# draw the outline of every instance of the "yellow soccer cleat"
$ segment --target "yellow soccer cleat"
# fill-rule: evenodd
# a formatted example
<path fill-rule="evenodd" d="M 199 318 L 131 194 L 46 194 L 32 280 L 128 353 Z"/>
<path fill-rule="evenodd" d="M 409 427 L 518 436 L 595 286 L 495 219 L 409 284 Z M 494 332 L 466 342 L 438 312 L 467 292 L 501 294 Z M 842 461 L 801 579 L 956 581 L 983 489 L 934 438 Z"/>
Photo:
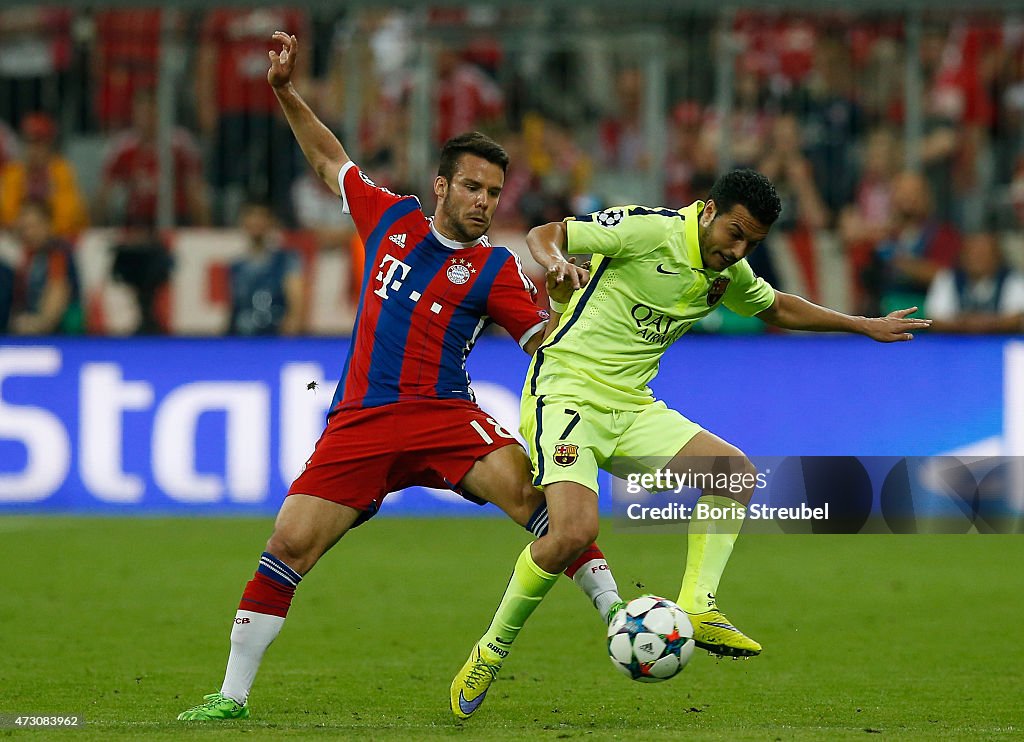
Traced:
<path fill-rule="evenodd" d="M 490 685 L 496 677 L 501 668 L 501 663 L 489 663 L 481 655 L 479 645 L 475 646 L 466 662 L 452 682 L 450 690 L 450 706 L 453 713 L 458 719 L 467 719 L 477 710 L 484 700 Z"/>
<path fill-rule="evenodd" d="M 761 645 L 733 626 L 723 613 L 716 608 L 700 613 L 687 613 L 694 630 L 693 639 L 695 646 L 716 655 L 736 658 L 751 657 L 760 654 L 762 650 Z"/>

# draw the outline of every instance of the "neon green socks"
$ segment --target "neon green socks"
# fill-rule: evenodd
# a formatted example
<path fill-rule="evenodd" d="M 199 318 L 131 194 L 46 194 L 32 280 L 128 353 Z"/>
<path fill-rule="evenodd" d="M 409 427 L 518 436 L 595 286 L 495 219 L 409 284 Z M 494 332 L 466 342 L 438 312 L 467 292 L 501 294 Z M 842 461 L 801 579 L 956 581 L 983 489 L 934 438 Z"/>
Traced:
<path fill-rule="evenodd" d="M 699 498 L 689 525 L 687 547 L 686 565 L 677 604 L 689 613 L 702 613 L 714 606 L 719 583 L 743 522 L 744 505 L 731 498 L 717 495 L 706 495 Z"/>
<path fill-rule="evenodd" d="M 479 643 L 481 653 L 485 660 L 492 663 L 499 663 L 508 655 L 511 645 L 527 620 L 558 579 L 560 575 L 549 573 L 539 567 L 532 558 L 531 545 L 527 545 L 519 556 L 505 592 L 488 628 Z"/>

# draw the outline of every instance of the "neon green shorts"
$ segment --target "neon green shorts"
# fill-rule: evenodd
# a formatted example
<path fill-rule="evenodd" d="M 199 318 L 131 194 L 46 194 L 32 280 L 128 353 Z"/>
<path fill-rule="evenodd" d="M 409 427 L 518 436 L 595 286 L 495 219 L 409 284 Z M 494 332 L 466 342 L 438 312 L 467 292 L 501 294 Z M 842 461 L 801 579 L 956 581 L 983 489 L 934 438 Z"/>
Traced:
<path fill-rule="evenodd" d="M 528 444 L 534 475 L 533 485 L 542 488 L 554 482 L 572 481 L 598 492 L 598 470 L 603 469 L 618 477 L 648 473 L 666 465 L 702 428 L 659 400 L 639 411 L 609 410 L 584 401 L 547 395 L 539 397 L 525 395 L 522 399 L 520 432 Z"/>

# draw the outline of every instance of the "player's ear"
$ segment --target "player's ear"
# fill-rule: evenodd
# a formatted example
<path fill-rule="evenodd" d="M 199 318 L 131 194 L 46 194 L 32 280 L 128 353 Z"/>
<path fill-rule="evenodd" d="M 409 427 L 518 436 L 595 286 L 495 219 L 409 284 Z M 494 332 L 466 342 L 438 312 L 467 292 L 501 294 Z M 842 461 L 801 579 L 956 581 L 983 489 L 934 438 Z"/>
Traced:
<path fill-rule="evenodd" d="M 448 182 L 442 175 L 437 175 L 434 181 L 433 188 L 436 198 L 443 199 L 447 196 Z"/>
<path fill-rule="evenodd" d="M 709 199 L 705 204 L 700 219 L 699 223 L 701 227 L 706 228 L 709 226 L 714 219 L 717 213 L 717 208 L 713 200 Z"/>

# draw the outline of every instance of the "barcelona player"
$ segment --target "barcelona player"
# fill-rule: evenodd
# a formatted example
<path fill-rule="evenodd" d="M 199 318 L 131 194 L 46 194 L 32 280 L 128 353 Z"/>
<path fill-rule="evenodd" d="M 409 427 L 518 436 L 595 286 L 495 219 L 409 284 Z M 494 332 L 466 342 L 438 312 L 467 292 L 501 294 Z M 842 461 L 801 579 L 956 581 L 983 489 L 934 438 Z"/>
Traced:
<path fill-rule="evenodd" d="M 756 470 L 740 450 L 655 399 L 649 387 L 664 352 L 698 320 L 721 306 L 787 330 L 858 332 L 880 342 L 906 341 L 931 321 L 909 317 L 917 308 L 899 310 L 880 318 L 853 317 L 774 289 L 753 273 L 745 258 L 760 244 L 779 215 L 782 206 L 770 180 L 752 170 L 736 170 L 717 179 L 707 199 L 678 210 L 627 205 L 533 229 L 527 237 L 532 256 L 543 266 L 555 269 L 566 260 L 563 253 L 593 253 L 593 271 L 584 290 L 573 293 L 559 323 L 534 356 L 523 390 L 521 431 L 530 448 L 536 484 L 545 491 L 549 534 L 569 528 L 581 551 L 598 533 L 597 471 L 602 467 L 619 476 L 650 473 L 659 467 L 712 474 L 698 504 L 707 517 L 690 518 L 685 574 L 677 601 L 693 623 L 695 645 L 720 656 L 747 657 L 761 653 L 761 645 L 734 626 L 717 607 L 716 593 L 754 487 Z M 521 627 L 555 580 L 559 565 L 554 565 L 545 581 L 534 581 L 535 591 L 507 591 L 487 631 L 452 684 L 452 691 L 473 700 L 488 689 L 476 677 L 495 678 L 510 647 L 500 656 L 486 650 L 507 615 Z M 710 385 L 702 375 L 701 393 L 726 394 L 744 379 L 742 371 L 721 370 Z M 513 586 L 526 561 L 521 554 L 509 585 Z M 485 672 L 475 668 L 476 655 L 489 665 Z M 516 638 L 503 630 L 502 639 Z"/>
<path fill-rule="evenodd" d="M 531 354 L 544 338 L 549 314 L 534 303 L 535 288 L 512 251 L 490 245 L 485 235 L 499 198 L 509 157 L 498 144 L 478 132 L 455 137 L 444 145 L 434 186 L 437 207 L 433 219 L 425 216 L 416 197 L 402 197 L 377 186 L 351 161 L 334 135 L 319 121 L 289 82 L 298 50 L 296 37 L 276 32 L 281 51 L 272 53 L 268 80 L 307 159 L 350 212 L 366 248 L 366 266 L 350 350 L 325 429 L 305 467 L 290 487 L 256 572 L 244 589 L 231 634 L 231 649 L 221 690 L 178 716 L 182 720 L 248 718 L 248 696 L 263 655 L 281 629 L 298 584 L 320 558 L 352 527 L 373 516 L 388 492 L 414 485 L 452 488 L 473 501 L 494 503 L 520 524 L 535 530 L 544 513 L 541 493 L 531 485 L 528 457 L 509 432 L 476 405 L 464 362 L 482 330 L 494 321 L 508 332 Z M 619 600 L 614 580 L 596 544 L 582 551 L 560 533 L 534 541 L 534 566 L 545 578 L 553 564 L 570 575 L 604 616 Z M 568 263 L 548 275 L 553 292 L 569 295 L 582 271 Z M 488 651 L 503 652 L 507 637 L 497 636 Z M 539 578 L 536 574 L 518 579 L 529 592 Z"/>

